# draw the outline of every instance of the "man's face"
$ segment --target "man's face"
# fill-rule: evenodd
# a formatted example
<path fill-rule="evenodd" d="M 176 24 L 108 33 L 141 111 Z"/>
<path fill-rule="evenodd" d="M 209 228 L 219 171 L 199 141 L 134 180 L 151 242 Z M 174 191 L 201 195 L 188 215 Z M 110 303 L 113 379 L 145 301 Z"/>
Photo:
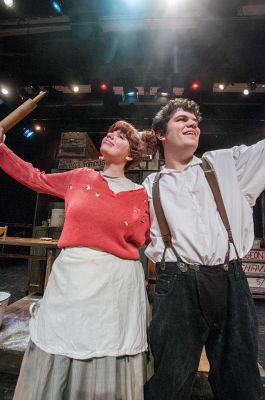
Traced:
<path fill-rule="evenodd" d="M 178 151 L 182 149 L 189 149 L 193 153 L 195 152 L 198 146 L 199 139 L 200 135 L 200 130 L 198 126 L 198 121 L 194 114 L 190 112 L 185 111 L 181 109 L 177 109 L 168 122 L 166 135 L 158 137 L 163 142 L 165 152 L 169 147 L 171 151 L 175 149 Z"/>

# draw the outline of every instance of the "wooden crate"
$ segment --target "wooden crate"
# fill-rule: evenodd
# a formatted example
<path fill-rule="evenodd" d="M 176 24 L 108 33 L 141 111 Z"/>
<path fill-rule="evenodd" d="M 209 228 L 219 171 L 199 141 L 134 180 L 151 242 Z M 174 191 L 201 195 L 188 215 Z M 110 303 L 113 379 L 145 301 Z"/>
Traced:
<path fill-rule="evenodd" d="M 99 154 L 87 132 L 62 132 L 61 137 L 58 154 L 58 158 L 63 158 L 67 157 L 72 158 L 89 158 L 94 159 L 98 158 L 98 154 Z"/>

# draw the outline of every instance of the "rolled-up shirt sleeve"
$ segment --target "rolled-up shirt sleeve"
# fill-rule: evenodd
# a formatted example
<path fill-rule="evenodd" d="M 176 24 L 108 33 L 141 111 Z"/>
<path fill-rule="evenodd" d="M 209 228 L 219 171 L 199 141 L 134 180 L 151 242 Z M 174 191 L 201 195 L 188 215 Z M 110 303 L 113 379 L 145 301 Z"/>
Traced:
<path fill-rule="evenodd" d="M 73 171 L 69 171 L 62 173 L 47 174 L 33 167 L 31 163 L 26 162 L 13 153 L 3 142 L 0 146 L 0 168 L 11 177 L 22 184 L 35 191 L 39 193 L 44 193 L 56 196 L 62 198 L 64 198 L 68 187 L 70 183 Z"/>
<path fill-rule="evenodd" d="M 254 206 L 257 198 L 265 189 L 265 140 L 262 140 L 253 145 L 249 146 L 241 145 L 243 146 L 236 146 L 232 148 L 238 180 L 241 192 L 246 198 L 251 206 Z"/>

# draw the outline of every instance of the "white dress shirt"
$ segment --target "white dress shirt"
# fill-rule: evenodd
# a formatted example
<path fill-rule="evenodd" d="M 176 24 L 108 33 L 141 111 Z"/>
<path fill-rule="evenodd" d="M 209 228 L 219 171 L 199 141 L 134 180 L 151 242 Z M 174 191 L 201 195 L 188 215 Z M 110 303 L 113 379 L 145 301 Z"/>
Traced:
<path fill-rule="evenodd" d="M 228 240 L 227 233 L 219 214 L 210 188 L 207 182 L 200 164 L 201 160 L 194 156 L 192 160 L 182 172 L 165 168 L 161 170 L 160 188 L 161 202 L 172 236 L 173 246 L 183 261 L 190 263 L 196 263 L 206 265 L 223 264 L 228 246 Z M 204 156 L 215 170 L 232 231 L 234 241 L 240 258 L 244 256 L 252 247 L 254 236 L 252 208 L 257 198 L 265 188 L 265 139 L 249 147 L 243 145 L 229 149 L 206 152 Z M 145 251 L 146 256 L 155 262 L 161 261 L 164 246 L 152 202 L 152 186 L 155 174 L 150 174 L 143 183 L 147 190 L 150 204 L 151 222 L 151 242 Z M 166 261 L 176 261 L 176 257 L 170 248 L 166 252 Z M 230 260 L 236 258 L 235 249 L 230 245 Z"/>

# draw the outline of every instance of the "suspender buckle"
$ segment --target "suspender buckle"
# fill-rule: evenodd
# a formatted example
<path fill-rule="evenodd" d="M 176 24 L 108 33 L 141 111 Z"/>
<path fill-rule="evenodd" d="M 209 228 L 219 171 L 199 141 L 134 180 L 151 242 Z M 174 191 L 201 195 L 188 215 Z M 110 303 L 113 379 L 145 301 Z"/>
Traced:
<path fill-rule="evenodd" d="M 200 269 L 200 265 L 198 264 L 189 264 L 189 268 L 195 271 L 196 272 L 198 272 Z"/>
<path fill-rule="evenodd" d="M 229 270 L 229 266 L 226 262 L 223 266 L 224 271 L 228 271 Z"/>
<path fill-rule="evenodd" d="M 188 270 L 188 268 L 187 264 L 182 262 L 178 262 L 177 264 L 179 269 L 182 271 L 180 272 L 187 272 Z"/>

